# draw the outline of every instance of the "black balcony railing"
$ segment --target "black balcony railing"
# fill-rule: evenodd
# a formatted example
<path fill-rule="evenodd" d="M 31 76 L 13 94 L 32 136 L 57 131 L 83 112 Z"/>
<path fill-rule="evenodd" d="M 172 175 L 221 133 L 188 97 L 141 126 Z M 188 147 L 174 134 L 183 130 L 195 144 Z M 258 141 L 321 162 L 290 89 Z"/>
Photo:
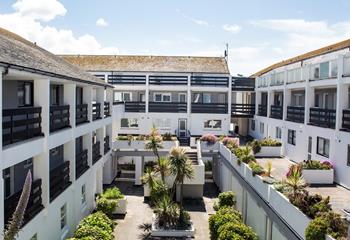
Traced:
<path fill-rule="evenodd" d="M 111 116 L 110 113 L 110 102 L 104 102 L 104 116 L 105 118 Z"/>
<path fill-rule="evenodd" d="M 39 136 L 43 136 L 41 125 L 42 118 L 41 117 L 41 107 L 25 107 L 27 108 L 6 109 L 2 111 L 3 117 L 3 131 L 2 135 L 3 139 L 3 146 L 25 140 L 35 137 Z"/>
<path fill-rule="evenodd" d="M 309 124 L 321 127 L 330 128 L 334 129 L 335 128 L 336 118 L 336 110 L 332 109 L 312 108 L 310 108 Z"/>
<path fill-rule="evenodd" d="M 80 105 L 76 105 L 76 125 L 78 125 L 84 123 L 89 122 L 88 117 L 88 105 L 86 104 L 78 104 Z"/>
<path fill-rule="evenodd" d="M 228 77 L 224 77 L 206 76 L 191 76 L 191 85 L 194 86 L 199 86 L 218 87 L 228 87 L 229 85 L 229 79 Z"/>
<path fill-rule="evenodd" d="M 100 119 L 101 119 L 101 104 L 99 103 L 93 103 L 92 106 L 92 115 L 93 113 L 92 120 L 94 121 Z"/>
<path fill-rule="evenodd" d="M 41 187 L 42 183 L 41 179 L 38 179 L 34 181 L 33 180 L 32 185 L 31 192 L 25 212 L 24 217 L 23 226 L 27 223 L 32 219 L 44 208 L 42 204 L 42 196 L 41 198 L 42 191 Z M 5 225 L 9 221 L 17 206 L 22 191 L 20 191 L 15 194 L 4 200 L 4 217 Z"/>
<path fill-rule="evenodd" d="M 298 123 L 304 123 L 305 112 L 305 108 L 304 107 L 296 106 L 287 106 L 287 119 L 285 120 Z"/>
<path fill-rule="evenodd" d="M 350 131 L 350 109 L 345 109 L 343 110 L 342 119 L 342 130 L 349 131 Z"/>
<path fill-rule="evenodd" d="M 234 117 L 246 117 L 250 118 L 254 116 L 255 112 L 255 104 L 239 104 L 235 103 L 231 105 L 231 116 Z"/>
<path fill-rule="evenodd" d="M 279 119 L 283 119 L 283 108 L 282 106 L 272 105 L 271 106 L 271 107 L 270 111 L 271 109 L 270 117 L 272 118 Z"/>
<path fill-rule="evenodd" d="M 149 76 L 149 84 L 152 85 L 187 85 L 188 79 L 188 77 L 186 76 L 158 76 L 153 75 Z"/>
<path fill-rule="evenodd" d="M 144 75 L 108 75 L 108 83 L 112 84 L 123 85 L 139 85 L 146 84 L 146 76 Z"/>
<path fill-rule="evenodd" d="M 191 110 L 192 113 L 212 113 L 223 114 L 227 114 L 228 112 L 228 107 L 227 103 L 192 103 L 191 106 L 192 109 Z"/>
<path fill-rule="evenodd" d="M 100 152 L 100 141 L 98 141 L 92 145 L 92 163 L 95 164 L 102 156 Z"/>
<path fill-rule="evenodd" d="M 81 153 L 76 154 L 76 179 L 77 179 L 85 172 L 89 169 L 88 160 L 88 150 L 86 149 L 80 152 Z"/>
<path fill-rule="evenodd" d="M 187 111 L 187 103 L 185 102 L 149 102 L 149 112 L 161 112 L 182 113 L 186 113 Z"/>
<path fill-rule="evenodd" d="M 267 114 L 267 105 L 265 105 L 259 104 L 258 107 L 258 115 L 261 116 L 265 116 L 266 118 Z"/>
<path fill-rule="evenodd" d="M 110 141 L 109 136 L 105 136 L 104 141 L 104 154 L 106 154 L 110 149 Z"/>
<path fill-rule="evenodd" d="M 125 102 L 125 112 L 145 112 L 145 102 L 135 101 L 127 101 L 129 102 Z"/>
<path fill-rule="evenodd" d="M 70 106 L 68 105 L 62 105 L 58 106 L 50 106 L 50 132 L 52 132 L 69 127 L 70 127 Z"/>
<path fill-rule="evenodd" d="M 240 77 L 232 77 L 232 91 L 254 91 L 255 87 L 255 80 L 254 78 Z"/>
<path fill-rule="evenodd" d="M 69 165 L 69 161 L 66 161 L 50 171 L 50 201 L 52 201 L 58 196 L 69 186 L 71 182 L 70 181 L 69 171 L 70 171 Z"/>

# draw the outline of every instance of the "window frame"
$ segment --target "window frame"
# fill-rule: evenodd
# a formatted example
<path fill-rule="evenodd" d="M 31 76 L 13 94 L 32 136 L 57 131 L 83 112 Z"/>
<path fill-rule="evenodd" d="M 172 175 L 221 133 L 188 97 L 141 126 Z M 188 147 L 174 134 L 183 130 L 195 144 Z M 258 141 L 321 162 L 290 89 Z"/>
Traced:
<path fill-rule="evenodd" d="M 265 132 L 265 124 L 262 122 L 260 122 L 259 126 L 259 130 L 260 134 L 264 134 Z"/>
<path fill-rule="evenodd" d="M 277 126 L 275 129 L 275 135 L 276 139 L 281 139 L 282 137 L 282 129 L 281 128 Z"/>
<path fill-rule="evenodd" d="M 205 119 L 203 123 L 203 129 L 206 130 L 215 130 L 213 131 L 221 130 L 222 128 L 222 119 Z M 206 127 L 206 123 L 210 121 L 216 121 L 220 122 L 220 127 L 210 127 L 209 124 L 208 125 L 209 127 Z"/>
<path fill-rule="evenodd" d="M 172 98 L 171 93 L 165 93 L 155 92 L 153 95 L 153 101 L 156 102 L 171 102 Z M 160 99 L 162 100 L 158 101 L 156 99 L 156 95 L 160 95 Z M 169 101 L 165 101 L 164 98 L 165 97 L 169 97 Z"/>
<path fill-rule="evenodd" d="M 18 107 L 32 107 L 34 103 L 34 86 L 33 82 L 25 81 L 18 81 L 17 86 L 17 93 Z M 21 92 L 23 92 L 23 103 L 20 103 L 19 94 Z M 29 93 L 26 90 L 26 86 L 29 86 Z M 28 94 L 30 95 L 28 100 L 29 102 L 28 104 L 27 101 L 26 101 L 28 97 Z"/>
<path fill-rule="evenodd" d="M 120 120 L 120 128 L 123 129 L 138 129 L 139 127 L 139 119 L 137 118 L 122 118 Z M 123 119 L 127 119 L 128 121 L 128 125 L 127 127 L 123 127 L 122 124 Z M 129 126 L 131 125 L 130 122 L 131 119 L 134 120 L 136 120 L 137 126 Z"/>
<path fill-rule="evenodd" d="M 330 139 L 325 138 L 318 136 L 317 137 L 317 142 L 316 151 L 317 155 L 323 156 L 324 157 L 329 158 L 330 148 Z"/>
<path fill-rule="evenodd" d="M 252 119 L 251 122 L 251 131 L 255 131 L 255 125 L 256 123 L 254 119 Z"/>
<path fill-rule="evenodd" d="M 67 203 L 65 203 L 61 206 L 60 211 L 60 229 L 63 230 L 68 226 L 67 223 Z M 64 223 L 64 225 L 61 224 Z M 63 209 L 64 211 L 61 210 Z"/>
<path fill-rule="evenodd" d="M 83 207 L 87 205 L 86 194 L 86 186 L 84 183 L 81 187 L 81 203 Z"/>
<path fill-rule="evenodd" d="M 296 146 L 296 130 L 290 129 L 288 129 L 288 132 L 287 143 L 291 145 Z"/>

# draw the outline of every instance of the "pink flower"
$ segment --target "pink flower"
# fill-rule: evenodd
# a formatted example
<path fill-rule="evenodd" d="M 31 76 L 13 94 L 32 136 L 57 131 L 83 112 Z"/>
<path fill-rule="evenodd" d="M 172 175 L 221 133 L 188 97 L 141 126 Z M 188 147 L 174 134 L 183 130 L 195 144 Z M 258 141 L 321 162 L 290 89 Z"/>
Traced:
<path fill-rule="evenodd" d="M 200 139 L 201 141 L 206 142 L 208 143 L 206 144 L 215 144 L 217 141 L 217 137 L 215 135 L 209 134 L 205 134 L 207 135 L 203 135 Z"/>

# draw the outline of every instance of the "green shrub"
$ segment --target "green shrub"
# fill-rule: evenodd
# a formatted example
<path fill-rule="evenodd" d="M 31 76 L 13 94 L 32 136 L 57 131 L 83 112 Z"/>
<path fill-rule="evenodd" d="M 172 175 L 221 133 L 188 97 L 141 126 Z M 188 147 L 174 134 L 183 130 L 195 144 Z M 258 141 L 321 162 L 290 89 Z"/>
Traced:
<path fill-rule="evenodd" d="M 282 143 L 274 139 L 270 138 L 265 138 L 259 141 L 262 147 L 263 146 L 281 146 L 282 144 Z"/>
<path fill-rule="evenodd" d="M 211 238 L 213 240 L 219 239 L 218 238 L 218 229 L 223 225 L 228 222 L 237 222 L 237 223 L 241 222 L 241 214 L 237 211 L 232 208 L 222 208 L 213 215 L 209 217 L 209 227 Z"/>
<path fill-rule="evenodd" d="M 306 160 L 308 161 L 303 161 L 301 164 L 303 169 L 312 169 L 325 170 L 329 170 L 333 168 L 333 165 L 329 162 L 327 161 L 321 162 L 318 160 Z"/>
<path fill-rule="evenodd" d="M 111 199 L 120 199 L 124 198 L 124 196 L 117 187 L 112 187 L 114 188 L 109 188 L 104 191 L 101 195 L 102 198 Z"/>
<path fill-rule="evenodd" d="M 218 240 L 238 239 L 251 240 L 258 240 L 258 236 L 257 235 L 252 229 L 252 228 L 240 222 L 228 222 L 218 228 Z"/>
<path fill-rule="evenodd" d="M 163 197 L 168 195 L 169 191 L 169 189 L 167 185 L 160 180 L 156 180 L 156 181 L 153 188 L 151 189 L 150 196 L 150 200 L 151 204 L 155 204 L 158 200 L 163 198 Z"/>
<path fill-rule="evenodd" d="M 96 226 L 109 233 L 112 234 L 115 224 L 112 220 L 107 217 L 107 215 L 100 211 L 94 213 L 89 215 L 80 221 L 78 228 L 80 227 L 87 226 Z"/>
<path fill-rule="evenodd" d="M 325 239 L 325 235 L 327 232 L 327 223 L 324 218 L 319 217 L 317 218 L 316 218 L 310 222 L 305 231 L 305 234 L 306 240 L 323 240 Z"/>
<path fill-rule="evenodd" d="M 236 198 L 235 193 L 231 191 L 226 191 L 228 192 L 223 192 L 219 194 L 218 198 L 219 200 L 217 205 L 215 202 L 214 209 L 217 210 L 218 210 L 223 207 L 234 207 L 236 204 Z"/>
<path fill-rule="evenodd" d="M 114 200 L 103 198 L 98 198 L 96 205 L 97 203 L 96 209 L 97 211 L 101 211 L 106 214 L 110 216 L 111 216 L 113 212 L 117 206 L 117 204 L 118 204 L 116 200 Z"/>
<path fill-rule="evenodd" d="M 75 232 L 74 236 L 79 239 L 89 237 L 94 240 L 112 240 L 113 238 L 113 234 L 111 234 L 104 230 L 96 226 L 91 226 L 86 225 L 79 227 Z"/>
<path fill-rule="evenodd" d="M 250 143 L 250 147 L 251 146 L 254 153 L 254 154 L 259 153 L 261 149 L 261 145 L 259 141 L 258 140 L 254 140 Z"/>
<path fill-rule="evenodd" d="M 250 163 L 249 161 L 249 166 L 252 170 L 252 174 L 253 176 L 257 175 L 261 175 L 261 174 L 265 173 L 265 171 L 263 167 L 259 165 L 259 163 L 251 161 Z"/>
<path fill-rule="evenodd" d="M 172 134 L 170 132 L 166 132 L 168 133 L 165 133 L 162 135 L 163 141 L 171 141 L 172 139 Z"/>
<path fill-rule="evenodd" d="M 327 223 L 327 234 L 328 234 L 334 238 L 337 239 L 344 239 L 347 237 L 348 229 L 348 224 L 345 219 L 342 219 L 340 215 L 336 213 L 332 212 L 328 212 L 328 213 L 322 215 L 321 218 L 325 219 Z"/>

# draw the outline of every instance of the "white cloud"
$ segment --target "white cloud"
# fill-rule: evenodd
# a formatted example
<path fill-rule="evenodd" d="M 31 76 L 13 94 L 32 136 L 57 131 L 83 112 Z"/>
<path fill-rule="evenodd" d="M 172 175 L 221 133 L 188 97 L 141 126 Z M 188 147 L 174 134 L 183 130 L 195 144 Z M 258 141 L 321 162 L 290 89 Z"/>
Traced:
<path fill-rule="evenodd" d="M 118 54 L 119 52 L 118 48 L 114 47 L 104 47 L 99 43 L 95 37 L 89 34 L 85 34 L 80 36 L 75 36 L 72 30 L 68 29 L 59 29 L 39 21 L 46 19 L 46 20 L 59 15 L 59 11 L 52 11 L 50 15 L 49 13 L 41 10 L 42 15 L 40 15 L 38 10 L 34 15 L 35 10 L 29 12 L 29 7 L 27 5 L 29 0 L 18 0 L 14 5 L 15 12 L 7 14 L 0 14 L 0 26 L 21 36 L 54 53 L 59 54 L 67 53 L 68 54 Z M 58 2 L 53 0 L 44 0 L 48 9 L 54 8 Z M 34 0 L 32 2 L 36 1 L 40 2 L 42 1 Z M 35 6 L 31 9 L 37 9 Z M 65 13 L 60 12 L 63 16 Z M 24 14 L 25 11 L 28 14 Z"/>
<path fill-rule="evenodd" d="M 208 27 L 209 25 L 209 23 L 207 21 L 195 18 L 188 15 L 183 12 L 179 9 L 176 9 L 176 12 L 183 16 L 184 18 L 189 20 L 196 24 L 201 26 Z"/>
<path fill-rule="evenodd" d="M 223 24 L 225 25 L 222 25 L 222 29 L 228 32 L 232 33 L 236 33 L 240 32 L 241 28 L 240 26 L 235 24 L 231 25 L 227 24 Z"/>
<path fill-rule="evenodd" d="M 108 24 L 105 20 L 104 18 L 100 18 L 96 21 L 96 25 L 99 26 L 103 27 L 108 26 Z"/>

